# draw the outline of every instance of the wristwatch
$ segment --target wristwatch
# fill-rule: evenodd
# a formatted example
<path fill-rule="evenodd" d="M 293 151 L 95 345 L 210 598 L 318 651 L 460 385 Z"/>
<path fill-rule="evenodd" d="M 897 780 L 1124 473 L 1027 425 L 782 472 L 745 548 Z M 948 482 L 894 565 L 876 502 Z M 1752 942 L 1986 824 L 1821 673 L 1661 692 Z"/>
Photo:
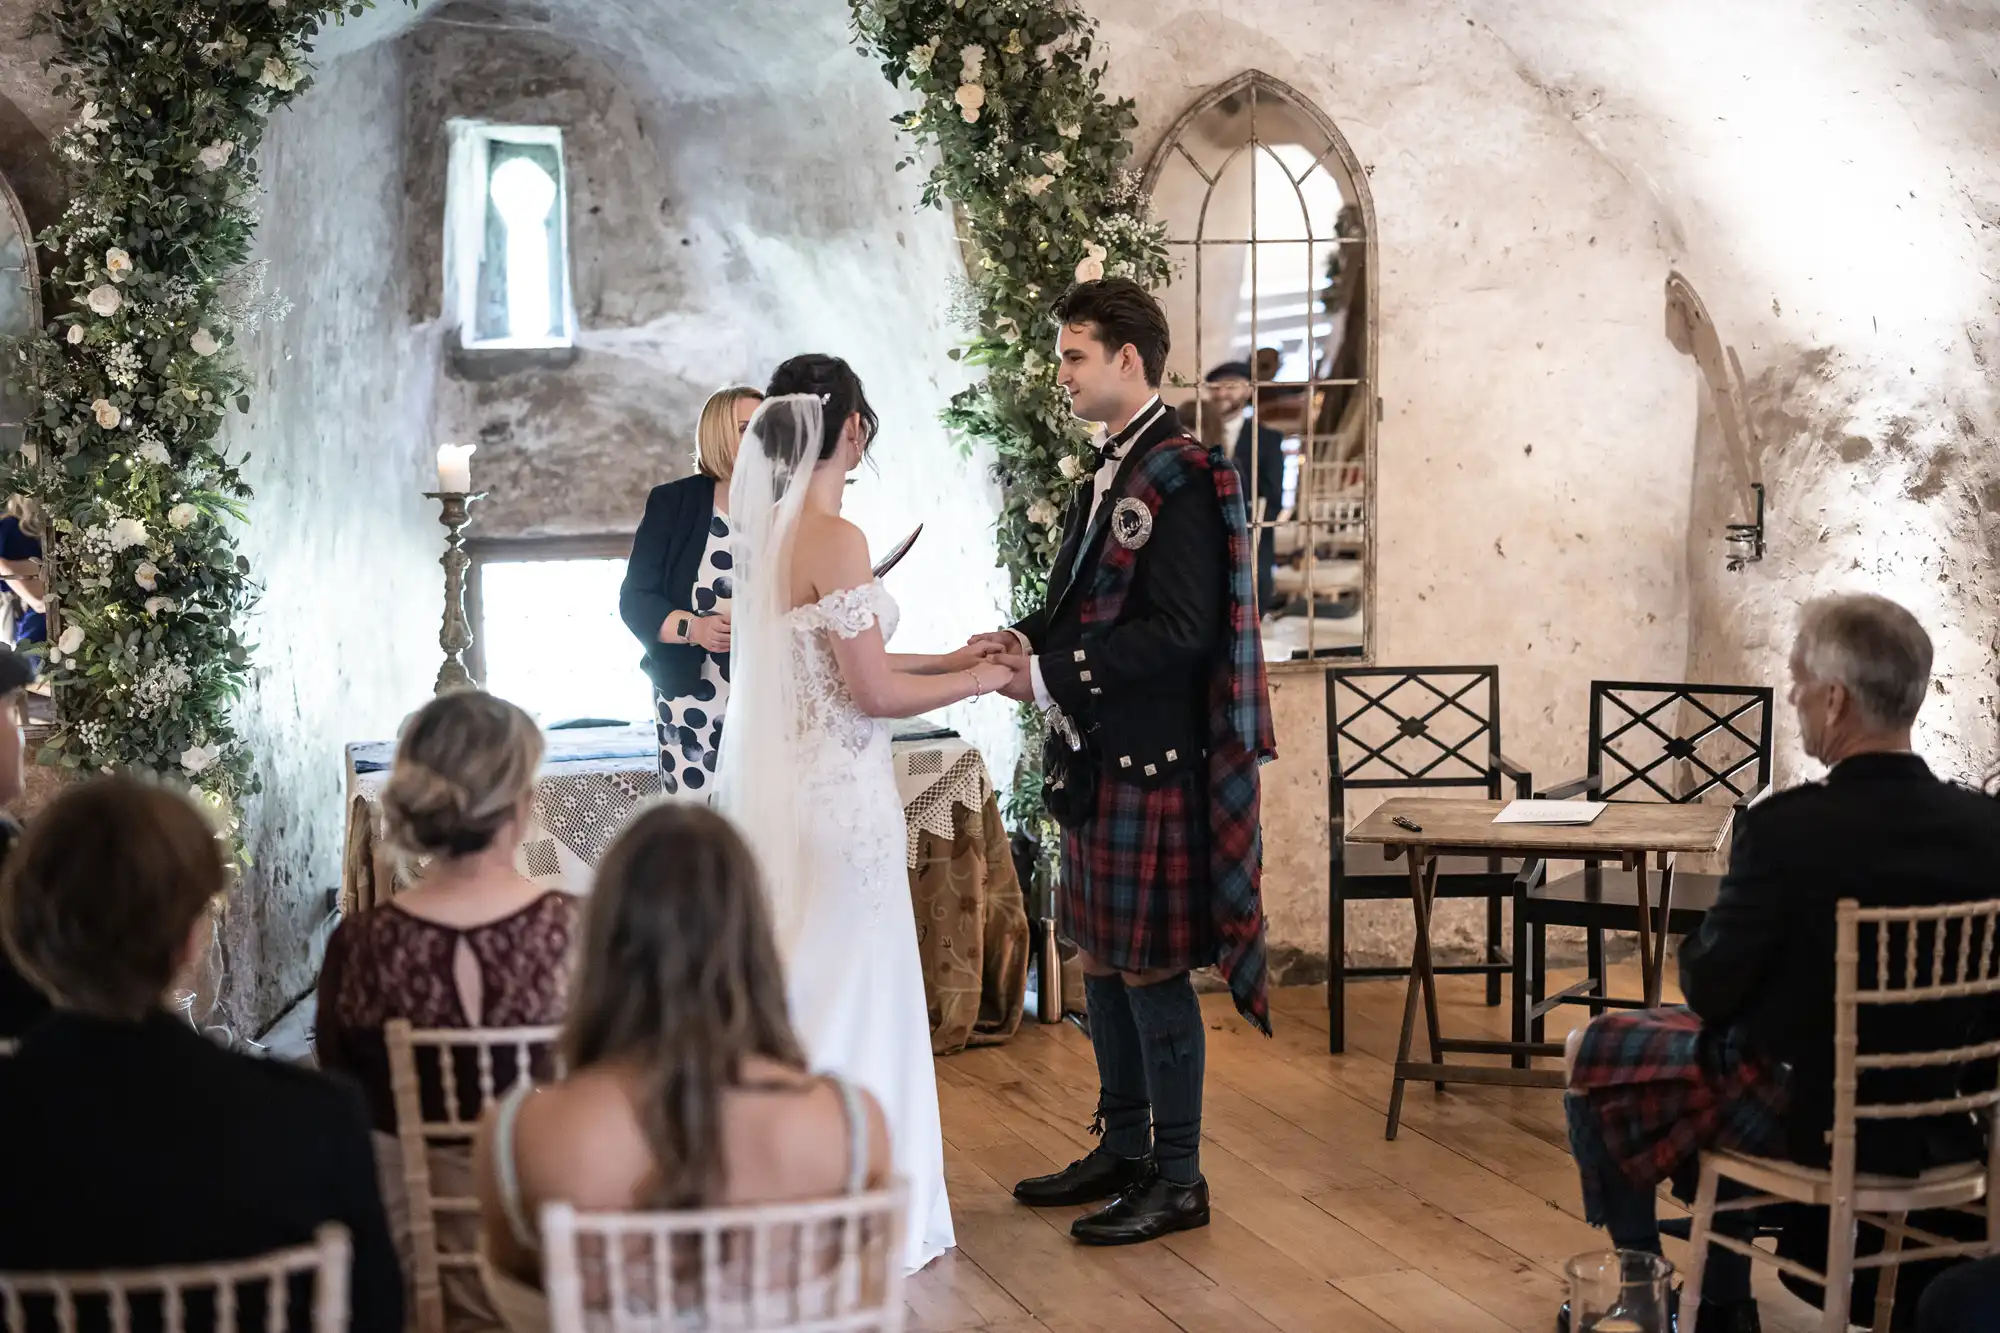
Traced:
<path fill-rule="evenodd" d="M 681 612 L 681 619 L 677 633 L 677 637 L 684 642 L 690 641 L 693 616 L 687 612 Z"/>

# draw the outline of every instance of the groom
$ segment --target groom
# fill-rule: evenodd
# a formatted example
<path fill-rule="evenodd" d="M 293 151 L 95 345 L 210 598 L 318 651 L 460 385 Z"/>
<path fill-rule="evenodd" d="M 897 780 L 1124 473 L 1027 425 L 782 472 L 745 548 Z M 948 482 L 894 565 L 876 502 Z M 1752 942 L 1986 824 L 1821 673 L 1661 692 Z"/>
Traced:
<path fill-rule="evenodd" d="M 1048 722 L 1043 799 L 1064 829 L 1061 884 L 1063 930 L 1078 947 L 1100 1085 L 1097 1149 L 1060 1172 L 1019 1182 L 1014 1197 L 1037 1208 L 1114 1200 L 1070 1228 L 1083 1244 L 1125 1245 L 1208 1224 L 1210 1202 L 1199 1164 L 1205 1030 L 1189 969 L 1216 963 L 1246 1018 L 1267 1033 L 1257 765 L 1274 754 L 1257 617 L 1253 549 L 1237 472 L 1224 456 L 1191 439 L 1157 393 L 1169 347 L 1168 325 L 1159 304 L 1132 280 L 1108 279 L 1076 285 L 1057 305 L 1059 378 L 1077 417 L 1104 425 L 1100 466 L 1070 506 L 1045 605 L 1009 631 L 978 637 L 1003 644 L 1015 673 L 1009 696 L 1039 705 Z"/>

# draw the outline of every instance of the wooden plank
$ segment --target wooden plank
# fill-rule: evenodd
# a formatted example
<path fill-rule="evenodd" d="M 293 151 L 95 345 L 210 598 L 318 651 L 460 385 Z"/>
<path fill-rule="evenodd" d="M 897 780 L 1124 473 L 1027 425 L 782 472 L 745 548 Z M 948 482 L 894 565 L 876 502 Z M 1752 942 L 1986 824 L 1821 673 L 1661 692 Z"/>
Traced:
<path fill-rule="evenodd" d="M 1346 831 L 1346 841 L 1404 850 L 1414 845 L 1434 851 L 1513 857 L 1532 856 L 1558 860 L 1621 859 L 1626 852 L 1712 853 L 1719 850 L 1733 820 L 1733 807 L 1706 803 L 1610 802 L 1589 825 L 1495 824 L 1493 820 L 1509 802 L 1428 797 L 1392 797 Z M 1417 832 L 1400 827 L 1392 821 L 1400 816 L 1419 826 Z"/>
<path fill-rule="evenodd" d="M 1480 1308 L 1508 1327 L 1547 1327 L 1566 1294 L 1565 1284 L 1526 1256 L 1490 1238 L 1450 1214 L 1398 1190 L 1345 1191 L 1315 1198 L 1312 1202 L 1358 1229 L 1414 1267 Z M 1348 1280 L 1335 1284 L 1394 1323 L 1397 1318 L 1360 1296 Z M 1461 1327 L 1454 1323 L 1439 1323 L 1433 1327 Z"/>
<path fill-rule="evenodd" d="M 1339 1290 L 1404 1333 L 1438 1333 L 1441 1329 L 1455 1333 L 1510 1333 L 1513 1328 L 1423 1273 L 1405 1271 L 1372 1277 L 1351 1279 L 1338 1285 Z M 1542 1322 L 1551 1326 L 1554 1318 L 1551 1312 Z"/>
<path fill-rule="evenodd" d="M 908 1279 L 905 1288 L 905 1303 L 909 1312 L 909 1326 L 927 1333 L 953 1333 L 1016 1324 L 1029 1318 L 1028 1312 L 975 1263 L 962 1248 L 947 1252 Z"/>

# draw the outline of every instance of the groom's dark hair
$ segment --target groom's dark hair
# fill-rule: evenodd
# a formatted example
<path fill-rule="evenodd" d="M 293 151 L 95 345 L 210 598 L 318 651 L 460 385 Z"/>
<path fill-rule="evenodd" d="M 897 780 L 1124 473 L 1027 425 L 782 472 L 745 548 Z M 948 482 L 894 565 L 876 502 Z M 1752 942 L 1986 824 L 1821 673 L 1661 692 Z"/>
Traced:
<path fill-rule="evenodd" d="M 817 458 L 821 462 L 832 456 L 847 418 L 859 413 L 865 431 L 864 450 L 879 430 L 879 421 L 864 393 L 859 377 L 843 359 L 825 354 L 803 354 L 787 360 L 776 369 L 765 392 L 768 398 L 794 394 L 809 394 L 822 399 L 822 437 Z"/>
<path fill-rule="evenodd" d="M 1095 337 L 1105 348 L 1108 356 L 1115 356 L 1125 345 L 1132 345 L 1140 359 L 1148 386 L 1160 386 L 1170 345 L 1170 331 L 1164 311 L 1154 297 L 1136 282 L 1127 278 L 1109 278 L 1075 284 L 1057 302 L 1052 313 L 1059 326 L 1095 325 Z"/>

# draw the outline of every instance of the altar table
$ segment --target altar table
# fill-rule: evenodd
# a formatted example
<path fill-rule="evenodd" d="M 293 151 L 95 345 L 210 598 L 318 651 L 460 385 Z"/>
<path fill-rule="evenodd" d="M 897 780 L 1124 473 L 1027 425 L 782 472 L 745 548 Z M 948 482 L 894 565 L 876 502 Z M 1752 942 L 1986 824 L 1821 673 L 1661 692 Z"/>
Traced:
<path fill-rule="evenodd" d="M 1733 807 L 1699 803 L 1609 802 L 1592 822 L 1583 826 L 1492 822 L 1509 802 L 1399 797 L 1384 802 L 1346 834 L 1348 842 L 1381 844 L 1390 858 L 1407 853 L 1416 926 L 1385 1137 L 1396 1138 L 1406 1081 L 1461 1082 L 1561 1088 L 1563 1071 L 1445 1063 L 1447 1052 L 1499 1055 L 1561 1055 L 1561 1044 L 1447 1038 L 1441 1035 L 1430 947 L 1431 909 L 1440 855 L 1617 862 L 1636 875 L 1640 957 L 1646 1004 L 1659 1004 L 1666 934 L 1666 912 L 1653 924 L 1648 891 L 1648 856 L 1654 857 L 1659 903 L 1668 904 L 1677 853 L 1713 853 L 1720 849 L 1733 817 Z M 1420 997 L 1427 1017 L 1429 1062 L 1411 1060 L 1415 1020 Z M 1415 828 L 1395 824 L 1399 816 Z"/>
<path fill-rule="evenodd" d="M 979 752 L 956 735 L 920 721 L 899 724 L 892 750 L 908 831 L 906 862 L 929 1006 L 933 1048 L 937 1054 L 1006 1041 L 1022 1018 L 1030 934 L 1024 903 L 990 776 Z M 551 731 L 535 793 L 533 817 L 515 859 L 523 875 L 569 893 L 587 894 L 597 861 L 636 807 L 659 796 L 656 731 L 649 725 Z M 359 742 L 346 748 L 347 843 L 340 903 L 343 915 L 369 909 L 408 884 L 409 870 L 383 841 L 379 801 L 394 754 L 394 742 Z"/>

